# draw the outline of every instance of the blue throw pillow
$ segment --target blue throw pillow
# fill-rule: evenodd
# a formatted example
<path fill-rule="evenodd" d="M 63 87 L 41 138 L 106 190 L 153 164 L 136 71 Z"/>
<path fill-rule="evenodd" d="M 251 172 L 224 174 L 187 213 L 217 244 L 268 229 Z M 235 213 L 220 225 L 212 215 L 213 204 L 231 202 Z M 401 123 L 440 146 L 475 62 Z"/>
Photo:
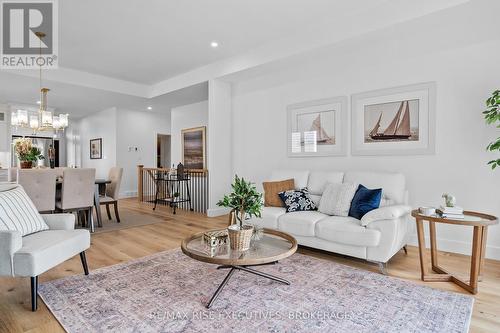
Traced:
<path fill-rule="evenodd" d="M 286 208 L 286 212 L 309 211 L 316 210 L 317 208 L 313 201 L 311 199 L 308 192 L 307 188 L 300 190 L 293 190 L 285 191 L 278 193 L 279 196 L 284 204 Z"/>
<path fill-rule="evenodd" d="M 382 189 L 369 189 L 364 186 L 360 184 L 352 200 L 349 212 L 349 216 L 353 217 L 357 219 L 361 219 L 365 214 L 372 210 L 379 208 L 381 200 Z"/>

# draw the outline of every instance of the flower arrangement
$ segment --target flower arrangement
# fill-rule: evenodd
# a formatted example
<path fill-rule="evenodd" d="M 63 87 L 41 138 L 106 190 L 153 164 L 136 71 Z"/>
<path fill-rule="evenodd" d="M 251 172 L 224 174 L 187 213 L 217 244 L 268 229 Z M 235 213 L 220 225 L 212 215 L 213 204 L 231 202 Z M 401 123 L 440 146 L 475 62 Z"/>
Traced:
<path fill-rule="evenodd" d="M 454 207 L 456 202 L 456 198 L 454 196 L 447 193 L 443 193 L 445 194 L 442 194 L 442 198 L 446 199 L 445 200 L 445 206 L 448 207 Z"/>
<path fill-rule="evenodd" d="M 39 160 L 43 160 L 44 158 L 39 148 L 33 145 L 31 139 L 27 138 L 21 138 L 14 140 L 14 150 L 18 158 L 25 167 L 30 167 L 34 161 L 35 163 Z"/>

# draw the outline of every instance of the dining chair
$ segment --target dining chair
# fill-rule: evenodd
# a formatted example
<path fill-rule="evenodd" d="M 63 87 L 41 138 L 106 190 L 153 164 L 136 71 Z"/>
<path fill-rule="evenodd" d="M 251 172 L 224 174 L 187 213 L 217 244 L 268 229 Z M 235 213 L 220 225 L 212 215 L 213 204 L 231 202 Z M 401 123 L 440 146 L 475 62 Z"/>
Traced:
<path fill-rule="evenodd" d="M 55 170 L 51 169 L 18 169 L 17 176 L 17 183 L 23 186 L 25 191 L 33 202 L 39 212 L 52 213 L 55 211 L 56 194 L 56 182 L 57 174 Z"/>
<path fill-rule="evenodd" d="M 16 183 L 17 181 L 17 172 L 18 168 L 14 167 L 13 167 L 9 169 L 8 176 L 8 182 Z"/>
<path fill-rule="evenodd" d="M 112 167 L 109 172 L 108 179 L 112 182 L 106 185 L 105 195 L 100 197 L 100 205 L 105 205 L 109 221 L 112 219 L 110 209 L 110 205 L 113 205 L 116 219 L 117 222 L 120 223 L 120 219 L 118 209 L 119 190 L 123 173 L 123 168 L 117 167 Z"/>
<path fill-rule="evenodd" d="M 63 171 L 61 194 L 60 200 L 56 201 L 56 209 L 61 212 L 86 212 L 87 220 L 91 232 L 95 231 L 92 211 L 93 209 L 95 189 L 95 169 L 74 169 L 68 168 Z"/>
<path fill-rule="evenodd" d="M 65 167 L 57 167 L 52 170 L 55 170 L 56 174 L 58 179 L 62 179 L 63 175 L 65 169 L 68 169 Z"/>

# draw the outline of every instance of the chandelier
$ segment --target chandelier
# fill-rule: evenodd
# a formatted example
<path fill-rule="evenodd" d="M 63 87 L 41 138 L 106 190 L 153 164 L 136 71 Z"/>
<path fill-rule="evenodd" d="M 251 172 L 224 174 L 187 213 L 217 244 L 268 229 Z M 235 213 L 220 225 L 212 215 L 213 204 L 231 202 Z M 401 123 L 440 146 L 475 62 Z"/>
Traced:
<path fill-rule="evenodd" d="M 57 116 L 53 115 L 52 111 L 48 110 L 47 105 L 47 93 L 51 90 L 42 86 L 42 65 L 40 65 L 39 73 L 40 93 L 39 110 L 36 112 L 32 112 L 27 110 L 19 109 L 11 112 L 11 124 L 13 127 L 30 128 L 35 132 L 41 131 L 52 130 L 57 133 L 57 131 L 65 129 L 69 124 L 68 119 L 68 114 L 60 114 Z M 40 40 L 40 57 L 42 54 L 42 38 L 46 36 L 46 34 L 42 32 L 36 32 L 35 34 Z"/>

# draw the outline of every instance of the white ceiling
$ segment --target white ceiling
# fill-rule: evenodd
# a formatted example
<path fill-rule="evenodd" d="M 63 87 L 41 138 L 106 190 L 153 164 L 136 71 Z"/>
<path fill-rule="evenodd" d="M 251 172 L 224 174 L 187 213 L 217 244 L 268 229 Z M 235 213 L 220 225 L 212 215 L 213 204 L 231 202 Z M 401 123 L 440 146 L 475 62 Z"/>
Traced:
<path fill-rule="evenodd" d="M 69 113 L 71 119 L 80 118 L 91 113 L 113 107 L 146 112 L 164 112 L 170 110 L 171 108 L 207 100 L 208 96 L 208 88 L 206 82 L 192 86 L 153 98 L 149 98 L 139 97 L 107 91 L 58 82 L 52 81 L 47 85 L 51 89 L 48 94 L 48 103 L 51 108 L 55 108 L 56 113 Z M 36 107 L 36 103 L 39 98 L 39 82 L 37 78 L 9 73 L 0 73 L 0 102 L 15 104 L 32 105 Z M 148 105 L 153 107 L 152 111 L 147 110 Z"/>
<path fill-rule="evenodd" d="M 161 112 L 177 106 L 206 100 L 208 92 L 206 81 L 276 62 L 321 46 L 329 45 L 467 2 L 466 0 L 222 0 L 60 0 L 59 5 L 59 69 L 44 71 L 44 85 L 50 88 L 49 105 L 59 112 L 66 112 L 76 118 L 114 106 L 135 110 L 144 110 L 151 104 L 156 112 Z M 38 98 L 38 71 L 14 71 L 0 71 L 0 103 L 35 104 Z M 216 50 L 210 47 L 211 40 L 217 40 L 220 45 Z"/>
<path fill-rule="evenodd" d="M 350 15 L 357 10 L 378 6 L 388 0 L 249 0 L 245 1 L 231 0 L 128 0 L 65 0 L 59 2 L 60 19 L 59 23 L 60 37 L 60 66 L 140 83 L 152 84 L 190 70 L 245 52 L 258 46 L 296 33 L 309 26 L 325 20 L 334 20 L 342 16 Z M 216 39 L 220 45 L 218 49 L 212 49 L 209 43 Z"/>

